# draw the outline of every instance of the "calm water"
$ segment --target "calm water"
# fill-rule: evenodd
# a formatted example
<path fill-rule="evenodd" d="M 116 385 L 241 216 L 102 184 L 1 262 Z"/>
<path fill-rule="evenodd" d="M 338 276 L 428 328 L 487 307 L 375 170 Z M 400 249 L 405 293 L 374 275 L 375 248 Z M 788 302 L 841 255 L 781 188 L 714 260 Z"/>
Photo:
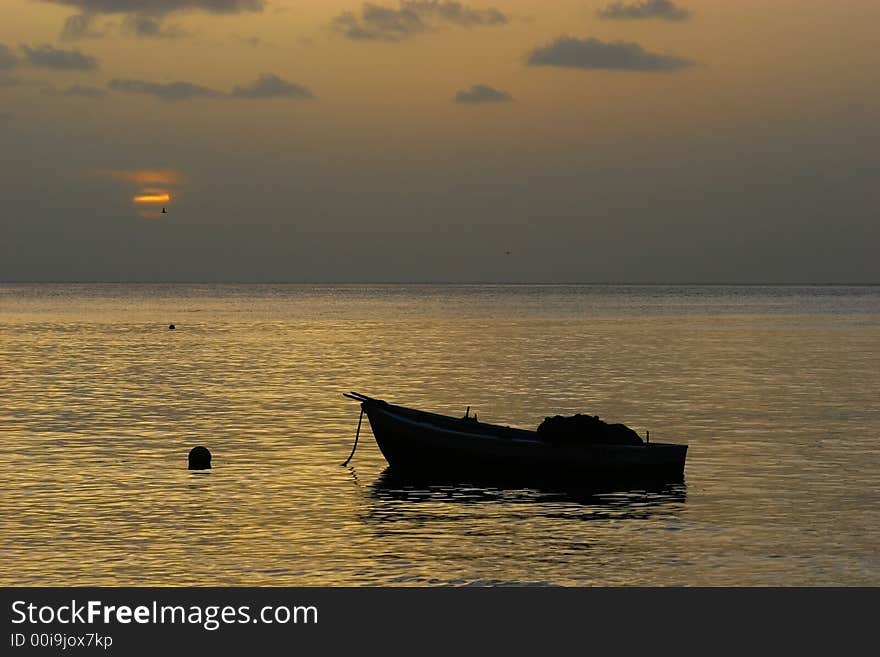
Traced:
<path fill-rule="evenodd" d="M 503 584 L 880 585 L 880 287 L 760 287 L 32 285 L 0 285 L 0 585 L 322 585 Z M 690 443 L 685 484 L 650 490 L 583 492 L 401 484 L 390 477 L 368 429 L 350 468 L 340 467 L 352 444 L 359 409 L 340 394 L 350 389 L 454 415 L 471 405 L 483 420 L 534 428 L 547 414 L 585 411 L 650 432 L 653 440 Z M 187 450 L 203 443 L 213 451 L 215 468 L 206 474 L 186 470 Z"/>

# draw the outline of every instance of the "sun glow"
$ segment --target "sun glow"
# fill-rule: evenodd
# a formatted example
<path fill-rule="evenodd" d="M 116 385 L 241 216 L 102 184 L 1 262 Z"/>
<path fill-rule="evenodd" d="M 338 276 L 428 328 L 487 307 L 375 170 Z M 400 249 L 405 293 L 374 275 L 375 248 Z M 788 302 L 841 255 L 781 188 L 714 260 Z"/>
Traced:
<path fill-rule="evenodd" d="M 136 204 L 161 204 L 170 202 L 171 196 L 167 193 L 148 193 L 135 195 L 131 200 Z"/>
<path fill-rule="evenodd" d="M 116 180 L 136 183 L 140 185 L 176 185 L 183 184 L 185 180 L 184 176 L 179 172 L 173 169 L 157 169 L 153 170 L 143 169 L 126 170 L 124 169 L 102 169 L 95 172 L 100 176 L 112 178 Z"/>

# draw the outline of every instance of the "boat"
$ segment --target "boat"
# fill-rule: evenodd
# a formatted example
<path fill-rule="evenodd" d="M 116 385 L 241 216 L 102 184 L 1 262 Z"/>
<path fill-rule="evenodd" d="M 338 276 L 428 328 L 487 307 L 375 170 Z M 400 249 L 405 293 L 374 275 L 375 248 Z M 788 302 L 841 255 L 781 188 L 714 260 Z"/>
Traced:
<path fill-rule="evenodd" d="M 466 412 L 465 417 L 454 417 L 393 404 L 352 391 L 343 395 L 361 403 L 361 418 L 358 424 L 359 435 L 362 418 L 366 415 L 377 444 L 392 471 L 412 473 L 471 473 L 481 475 L 520 476 L 524 474 L 552 478 L 657 478 L 669 481 L 682 479 L 688 445 L 645 441 L 638 444 L 607 444 L 588 441 L 553 441 L 536 431 L 485 423 Z M 355 445 L 344 465 L 350 461 L 357 446 L 357 435 Z"/>

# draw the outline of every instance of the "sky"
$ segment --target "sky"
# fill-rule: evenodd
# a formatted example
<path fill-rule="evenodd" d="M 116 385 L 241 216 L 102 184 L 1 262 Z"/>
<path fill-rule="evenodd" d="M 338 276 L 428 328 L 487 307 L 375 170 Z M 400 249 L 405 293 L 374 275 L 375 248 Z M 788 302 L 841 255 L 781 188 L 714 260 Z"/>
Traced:
<path fill-rule="evenodd" d="M 876 51 L 880 1 L 863 0 L 373 0 L 2 0 L 0 12 L 0 281 L 179 281 L 669 283 L 880 283 L 880 68 Z"/>

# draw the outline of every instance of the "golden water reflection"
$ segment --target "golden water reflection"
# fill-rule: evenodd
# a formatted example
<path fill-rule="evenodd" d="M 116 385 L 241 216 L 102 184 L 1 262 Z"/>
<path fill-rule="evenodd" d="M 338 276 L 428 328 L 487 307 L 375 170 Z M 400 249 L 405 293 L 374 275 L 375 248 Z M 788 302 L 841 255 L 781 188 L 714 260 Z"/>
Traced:
<path fill-rule="evenodd" d="M 12 585 L 204 585 L 569 584 L 878 584 L 880 430 L 880 292 L 875 288 L 838 289 L 570 288 L 359 286 L 5 286 L 0 287 L 0 477 L 1 584 Z M 668 488 L 590 492 L 400 483 L 388 473 L 367 429 L 350 469 L 339 467 L 351 447 L 359 409 L 340 394 L 351 389 L 454 415 L 469 405 L 485 420 L 533 428 L 547 414 L 586 411 L 651 432 L 652 439 L 690 443 L 685 482 Z M 194 444 L 206 444 L 215 456 L 210 473 L 187 472 L 186 453 Z"/>

